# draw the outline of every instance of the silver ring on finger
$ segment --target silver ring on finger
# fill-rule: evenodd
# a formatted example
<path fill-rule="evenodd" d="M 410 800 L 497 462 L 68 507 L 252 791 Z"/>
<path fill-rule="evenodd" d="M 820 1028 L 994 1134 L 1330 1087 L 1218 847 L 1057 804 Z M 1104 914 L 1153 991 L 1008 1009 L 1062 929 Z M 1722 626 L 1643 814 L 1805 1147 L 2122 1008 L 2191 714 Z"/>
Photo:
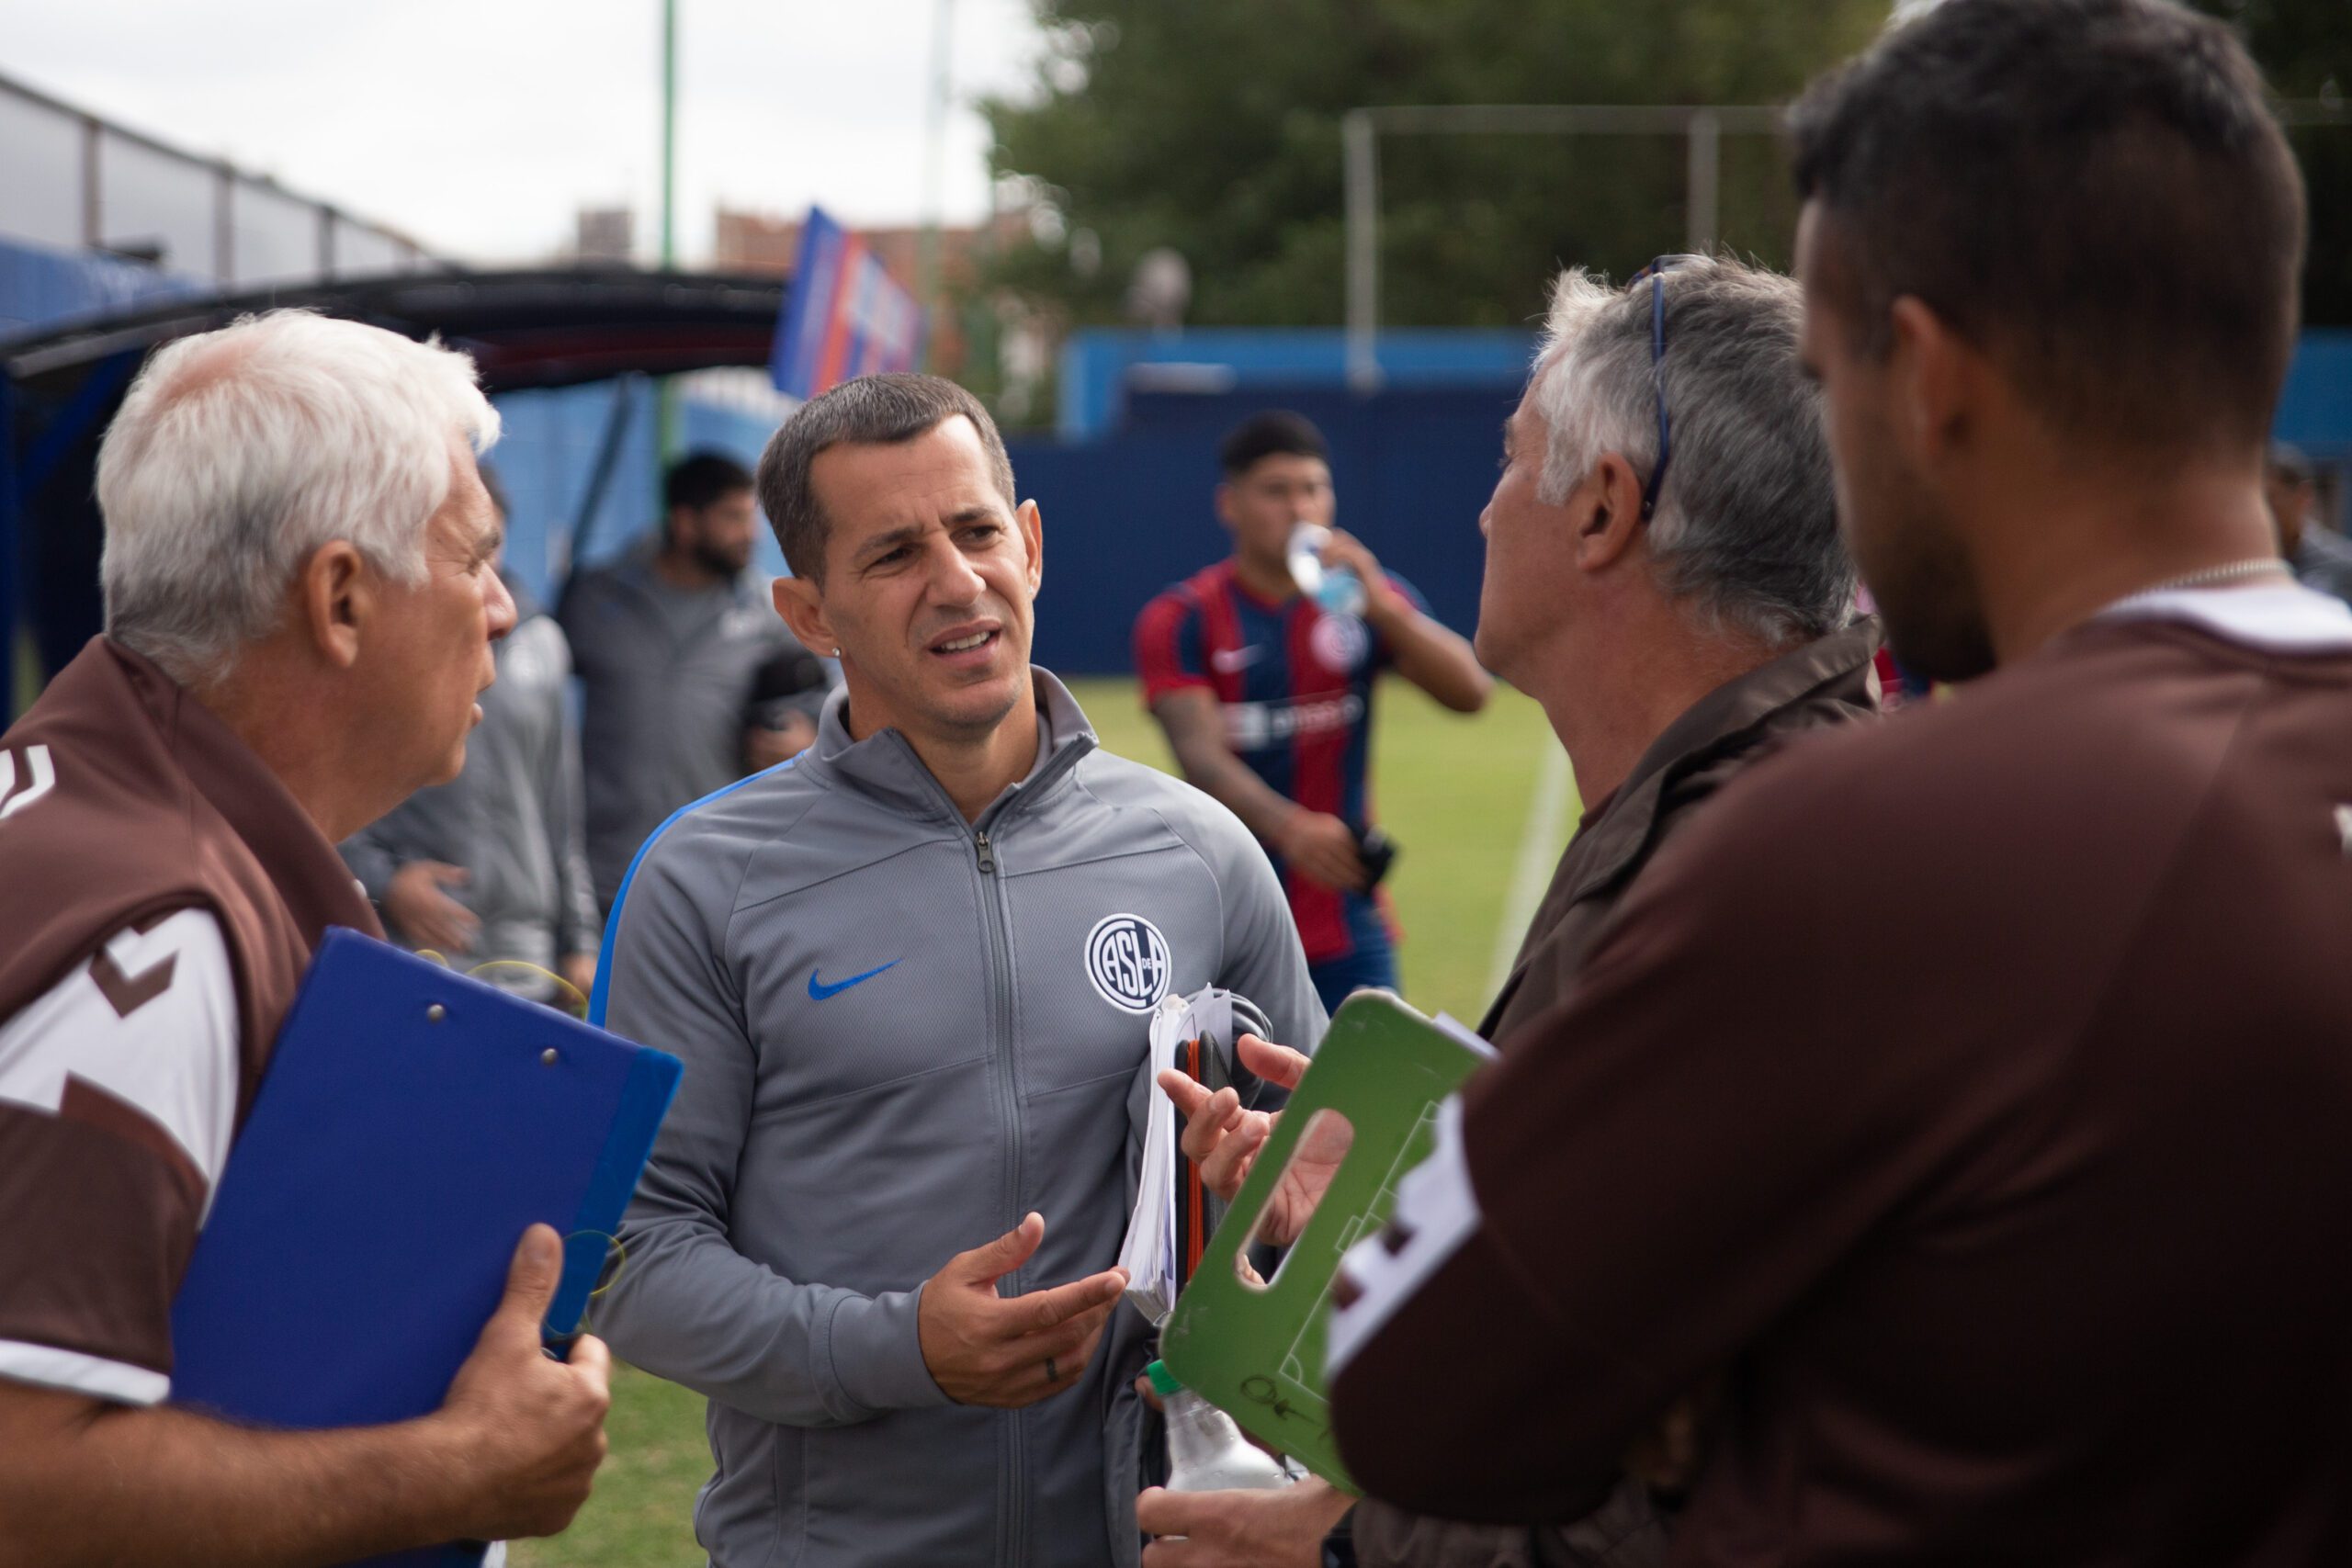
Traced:
<path fill-rule="evenodd" d="M 1048 1384 L 1057 1383 L 1060 1379 L 1055 1358 L 1047 1357 L 1045 1365 Z"/>

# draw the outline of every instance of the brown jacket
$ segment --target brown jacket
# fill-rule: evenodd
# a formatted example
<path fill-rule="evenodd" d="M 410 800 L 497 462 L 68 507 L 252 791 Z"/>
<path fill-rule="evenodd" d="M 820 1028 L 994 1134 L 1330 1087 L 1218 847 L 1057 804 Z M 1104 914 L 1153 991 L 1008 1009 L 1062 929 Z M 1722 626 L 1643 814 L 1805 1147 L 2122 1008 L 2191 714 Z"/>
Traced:
<path fill-rule="evenodd" d="M 1622 898 L 1654 855 L 1693 811 L 1760 755 L 1797 736 L 1877 718 L 1879 708 L 1871 671 L 1881 635 L 1876 620 L 1866 621 L 1803 646 L 1718 688 L 1688 709 L 1652 743 L 1617 790 L 1589 811 L 1565 852 L 1510 972 L 1478 1028 L 1484 1038 L 1499 1043 L 1516 1025 L 1559 1004 Z"/>
<path fill-rule="evenodd" d="M 1518 1024 L 1552 1008 L 1566 995 L 1621 899 L 1668 838 L 1740 771 L 1777 744 L 1802 734 L 1875 719 L 1879 711 L 1871 671 L 1880 638 L 1876 621 L 1815 640 L 1721 686 L 1688 709 L 1647 748 L 1622 785 L 1588 815 L 1566 851 L 1507 981 L 1481 1022 L 1479 1033 L 1498 1042 Z M 1565 1529 L 1541 1530 L 1468 1524 L 1420 1516 L 1370 1499 L 1355 1510 L 1352 1528 L 1359 1561 L 1367 1568 L 1529 1568 L 1535 1564 L 1590 1564 L 1626 1568 L 1659 1562 L 1665 1551 L 1662 1526 L 1643 1485 L 1628 1479 L 1601 1506 Z"/>
<path fill-rule="evenodd" d="M 193 906 L 210 909 L 220 929 L 235 979 L 241 1039 L 236 1116 L 241 1125 L 312 948 L 331 923 L 380 935 L 373 912 L 339 857 L 277 777 L 219 719 L 148 660 L 103 637 L 93 640 L 0 741 L 13 788 L 0 809 L 0 1027 L 83 964 L 124 1018 L 170 984 L 169 961 L 138 976 L 111 972 L 107 939 Z M 0 1337 L 163 1371 L 170 1369 L 169 1304 L 194 1242 L 204 1195 L 201 1179 L 170 1135 L 125 1102 L 69 1080 L 59 1112 L 0 1102 Z"/>

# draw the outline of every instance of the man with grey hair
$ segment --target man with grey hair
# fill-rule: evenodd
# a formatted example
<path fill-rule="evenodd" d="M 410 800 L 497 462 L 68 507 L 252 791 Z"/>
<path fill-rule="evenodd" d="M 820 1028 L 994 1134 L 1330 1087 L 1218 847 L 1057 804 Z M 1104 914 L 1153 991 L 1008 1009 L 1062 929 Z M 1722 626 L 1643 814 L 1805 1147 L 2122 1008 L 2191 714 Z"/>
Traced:
<path fill-rule="evenodd" d="M 1839 538 L 1821 400 L 1800 363 L 1801 293 L 1793 280 L 1728 259 L 1686 256 L 1661 260 L 1622 290 L 1575 269 L 1555 281 L 1545 335 L 1521 402 L 1505 427 L 1506 467 L 1479 524 L 1487 546 L 1476 648 L 1484 664 L 1540 701 L 1571 761 L 1587 810 L 1479 1032 L 1499 1043 L 1568 994 L 1598 939 L 1654 855 L 1726 784 L 1765 751 L 1806 734 L 1875 718 L 1875 623 L 1851 624 L 1856 574 Z M 1374 1501 L 1355 1509 L 1350 1544 L 1361 1562 L 1438 1568 L 1566 1562 L 1628 1567 L 1659 1561 L 1665 1540 L 1652 1494 L 1687 1487 L 1697 1441 L 1697 1404 L 1686 1401 L 1627 1455 L 1626 1472 L 1585 1499 L 1566 1529 L 1476 1526 L 1420 1517 Z M 1317 1566 L 1324 1535 L 1347 1506 L 1345 1497 L 1315 1482 L 1281 1494 L 1146 1495 L 1138 1512 L 1148 1530 L 1185 1539 L 1184 1562 Z M 1212 1187 L 1229 1198 L 1271 1130 L 1269 1119 L 1171 1076 L 1162 1080 L 1189 1119 L 1184 1145 Z M 1271 1082 L 1295 1084 L 1306 1059 L 1248 1039 L 1243 1060 Z M 1319 1187 L 1308 1180 L 1279 1233 L 1295 1235 Z"/>
<path fill-rule="evenodd" d="M 598 1321 L 635 1364 L 707 1393 L 717 1472 L 695 1511 L 696 1536 L 719 1568 L 904 1563 L 1090 1568 L 1136 1562 L 1134 1499 L 1150 1463 L 1135 1379 L 1146 1361 L 1147 1324 L 1123 1306 L 1117 1258 L 1131 1206 L 1130 1094 L 1146 1065 L 1149 1017 L 1163 1000 L 1218 986 L 1257 1002 L 1274 1027 L 1312 1046 L 1325 1022 L 1283 892 L 1263 852 L 1232 812 L 1182 782 L 1103 752 L 1069 690 L 1028 659 L 1044 535 L 986 410 L 952 382 L 904 374 L 853 379 L 806 404 L 775 436 L 760 464 L 760 495 L 795 574 L 775 584 L 775 604 L 804 645 L 837 655 L 844 675 L 808 752 L 680 812 L 640 850 L 611 913 L 594 1017 L 684 1058 L 685 1077 L 621 1233 L 630 1258 Z"/>
<path fill-rule="evenodd" d="M 356 323 L 278 311 L 159 349 L 130 389 L 98 457 L 107 625 L 0 743 L 0 1557 L 41 1564 L 292 1564 L 345 1561 L 457 1540 L 553 1533 L 571 1521 L 603 1456 L 607 1359 L 600 1343 L 582 1340 L 568 1365 L 540 1355 L 539 1323 L 561 1269 L 558 1236 L 543 1224 L 520 1238 L 505 1295 L 437 1413 L 396 1426 L 315 1432 L 251 1431 L 171 1405 L 171 1304 L 213 1191 L 311 953 L 329 924 L 379 930 L 334 845 L 419 787 L 454 775 L 514 608 L 491 568 L 501 533 L 474 460 L 499 429 L 466 356 Z"/>

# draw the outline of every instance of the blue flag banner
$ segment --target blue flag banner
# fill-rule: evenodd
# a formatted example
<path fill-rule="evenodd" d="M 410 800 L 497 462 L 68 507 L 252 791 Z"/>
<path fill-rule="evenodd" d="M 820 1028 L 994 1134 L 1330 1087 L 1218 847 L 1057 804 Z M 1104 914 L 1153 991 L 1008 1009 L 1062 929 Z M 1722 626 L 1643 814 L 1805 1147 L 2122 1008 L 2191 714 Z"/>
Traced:
<path fill-rule="evenodd" d="M 795 272 L 779 322 L 771 361 L 772 378 L 778 390 L 804 400 L 814 397 L 843 380 L 868 374 L 915 369 L 922 340 L 923 311 L 912 294 L 895 280 L 863 239 L 812 206 L 803 226 Z"/>

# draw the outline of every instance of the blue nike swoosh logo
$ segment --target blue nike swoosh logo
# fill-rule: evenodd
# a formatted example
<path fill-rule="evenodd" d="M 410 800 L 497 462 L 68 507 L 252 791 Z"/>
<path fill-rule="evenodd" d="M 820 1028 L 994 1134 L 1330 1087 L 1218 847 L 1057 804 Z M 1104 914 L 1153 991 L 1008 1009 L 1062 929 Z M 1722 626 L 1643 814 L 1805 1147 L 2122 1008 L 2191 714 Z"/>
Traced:
<path fill-rule="evenodd" d="M 808 985 L 808 995 L 813 1000 L 820 1001 L 829 998 L 888 971 L 904 960 L 895 960 L 889 963 L 836 984 L 828 985 L 820 982 L 818 971 L 812 970 Z"/>

